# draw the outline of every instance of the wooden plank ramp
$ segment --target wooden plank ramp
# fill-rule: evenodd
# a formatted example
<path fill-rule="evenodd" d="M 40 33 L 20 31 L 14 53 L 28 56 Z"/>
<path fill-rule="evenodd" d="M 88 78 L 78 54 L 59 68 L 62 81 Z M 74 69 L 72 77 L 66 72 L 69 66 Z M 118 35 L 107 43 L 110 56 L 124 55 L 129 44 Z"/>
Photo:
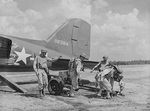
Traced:
<path fill-rule="evenodd" d="M 11 80 L 9 80 L 11 79 L 7 77 L 5 73 L 0 73 L 0 80 L 7 84 L 8 86 L 17 92 L 23 93 L 28 92 L 26 90 L 21 87 Z"/>

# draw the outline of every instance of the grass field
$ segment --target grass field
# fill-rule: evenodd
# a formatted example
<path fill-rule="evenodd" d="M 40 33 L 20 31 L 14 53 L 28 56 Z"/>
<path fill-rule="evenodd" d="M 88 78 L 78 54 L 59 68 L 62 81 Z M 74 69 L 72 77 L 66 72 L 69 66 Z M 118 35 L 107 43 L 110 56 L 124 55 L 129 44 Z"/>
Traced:
<path fill-rule="evenodd" d="M 58 96 L 49 95 L 48 91 L 47 90 L 47 95 L 43 99 L 39 99 L 37 96 L 38 93 L 37 84 L 23 85 L 21 86 L 24 88 L 28 91 L 27 94 L 24 94 L 16 93 L 12 90 L 5 86 L 1 87 L 0 88 L 0 111 L 150 111 L 150 65 L 129 65 L 127 66 L 120 66 L 120 67 L 123 71 L 124 76 L 125 88 L 124 92 L 125 96 L 118 96 L 108 100 L 99 98 L 96 96 L 94 92 L 92 92 L 85 90 L 79 90 L 75 97 L 71 98 L 64 95 Z M 29 80 L 36 80 L 36 75 L 32 72 L 29 73 L 22 73 L 22 78 L 21 76 L 20 78 L 18 73 L 14 73 L 15 76 L 11 76 L 13 75 L 8 73 L 9 74 L 7 75 L 15 81 Z M 94 81 L 94 77 L 96 72 L 91 74 L 90 71 L 91 70 L 87 70 L 80 76 L 85 79 L 89 79 L 90 81 Z M 114 88 L 118 89 L 117 84 L 114 84 L 117 86 Z"/>

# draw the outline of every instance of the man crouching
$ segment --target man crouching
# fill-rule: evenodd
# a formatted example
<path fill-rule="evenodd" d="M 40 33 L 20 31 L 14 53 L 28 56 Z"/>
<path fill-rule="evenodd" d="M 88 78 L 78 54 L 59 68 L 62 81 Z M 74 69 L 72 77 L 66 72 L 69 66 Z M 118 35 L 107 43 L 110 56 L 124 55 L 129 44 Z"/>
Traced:
<path fill-rule="evenodd" d="M 99 69 L 99 73 L 97 74 L 95 78 L 98 85 L 99 85 L 100 89 L 98 93 L 98 96 L 101 96 L 102 92 L 102 90 L 106 90 L 107 95 L 106 98 L 108 99 L 112 98 L 110 97 L 110 93 L 112 92 L 112 87 L 110 83 L 110 79 L 112 75 L 111 70 L 112 72 L 112 68 L 110 62 L 108 61 L 108 57 L 107 56 L 103 56 L 102 61 L 101 61 L 92 69 L 91 74 L 97 67 Z"/>

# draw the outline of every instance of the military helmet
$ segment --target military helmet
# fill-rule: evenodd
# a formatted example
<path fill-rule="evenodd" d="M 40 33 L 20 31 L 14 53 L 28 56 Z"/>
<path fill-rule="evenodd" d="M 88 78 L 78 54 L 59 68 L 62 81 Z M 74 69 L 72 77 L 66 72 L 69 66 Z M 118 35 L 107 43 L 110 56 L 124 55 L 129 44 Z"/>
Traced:
<path fill-rule="evenodd" d="M 105 60 L 107 60 L 109 58 L 106 56 L 101 57 Z"/>
<path fill-rule="evenodd" d="M 47 53 L 47 50 L 41 49 L 41 53 Z"/>
<path fill-rule="evenodd" d="M 85 58 L 86 58 L 86 54 L 84 53 L 83 53 L 79 56 Z"/>

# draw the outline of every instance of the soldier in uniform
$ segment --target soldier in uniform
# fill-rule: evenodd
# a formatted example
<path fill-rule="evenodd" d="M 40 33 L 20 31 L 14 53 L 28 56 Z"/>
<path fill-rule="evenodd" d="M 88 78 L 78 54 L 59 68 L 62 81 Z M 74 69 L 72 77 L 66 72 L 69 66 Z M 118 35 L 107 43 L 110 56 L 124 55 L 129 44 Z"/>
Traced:
<path fill-rule="evenodd" d="M 112 67 L 111 69 L 111 64 L 108 60 L 108 57 L 104 56 L 103 55 L 103 60 L 101 61 L 92 69 L 91 74 L 97 67 L 99 69 L 99 73 L 97 74 L 95 78 L 96 80 L 96 82 L 98 82 L 100 89 L 99 93 L 98 94 L 100 97 L 101 95 L 102 90 L 104 87 L 107 91 L 107 98 L 110 98 L 110 92 L 112 92 L 112 88 L 110 83 L 109 80 L 112 75 L 106 76 L 110 71 L 111 73 Z M 100 78 L 100 81 L 97 80 Z"/>
<path fill-rule="evenodd" d="M 45 96 L 45 91 L 44 91 L 48 84 L 48 79 L 47 74 L 49 74 L 49 70 L 47 65 L 48 61 L 51 62 L 53 62 L 57 60 L 58 59 L 53 59 L 49 58 L 46 56 L 47 52 L 47 51 L 42 49 L 39 56 L 36 56 L 35 60 L 34 61 L 33 67 L 38 79 L 39 96 L 41 96 L 39 97 Z"/>
<path fill-rule="evenodd" d="M 71 80 L 72 88 L 71 86 L 70 96 L 74 96 L 74 91 L 78 91 L 79 87 L 78 86 L 79 83 L 78 82 L 80 79 L 81 70 L 82 72 L 84 68 L 83 67 L 83 61 L 86 57 L 85 54 L 83 54 L 81 55 L 77 58 L 75 59 L 74 57 L 71 61 L 70 59 L 69 66 L 69 73 Z"/>

